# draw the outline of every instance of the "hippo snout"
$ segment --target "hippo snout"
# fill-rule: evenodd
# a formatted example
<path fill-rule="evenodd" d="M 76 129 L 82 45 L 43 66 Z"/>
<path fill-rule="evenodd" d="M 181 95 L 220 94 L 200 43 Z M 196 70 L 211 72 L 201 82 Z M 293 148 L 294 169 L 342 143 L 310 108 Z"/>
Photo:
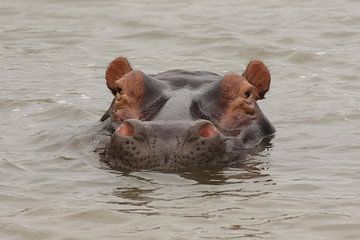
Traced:
<path fill-rule="evenodd" d="M 199 120 L 192 122 L 162 122 L 142 121 L 130 119 L 123 122 L 115 131 L 112 136 L 111 143 L 108 150 L 110 156 L 109 163 L 114 169 L 175 169 L 215 164 L 224 154 L 226 147 L 224 138 L 211 121 L 203 120 Z"/>

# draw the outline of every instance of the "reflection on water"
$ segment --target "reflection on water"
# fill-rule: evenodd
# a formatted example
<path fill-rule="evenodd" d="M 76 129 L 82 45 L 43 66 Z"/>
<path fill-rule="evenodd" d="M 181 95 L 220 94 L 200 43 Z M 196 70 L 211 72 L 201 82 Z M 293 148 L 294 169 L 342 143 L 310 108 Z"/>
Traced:
<path fill-rule="evenodd" d="M 272 1 L 187 1 L 177 2 L 166 0 L 150 1 L 49 1 L 1 0 L 0 8 L 0 239 L 274 239 L 360 239 L 359 169 L 360 113 L 359 58 L 360 54 L 359 2 L 350 0 L 290 2 L 286 0 Z M 240 166 L 233 166 L 223 169 L 193 169 L 181 172 L 136 171 L 130 172 L 113 171 L 99 161 L 99 155 L 93 151 L 96 143 L 105 139 L 96 130 L 99 119 L 110 103 L 111 95 L 105 87 L 104 72 L 108 63 L 118 55 L 127 56 L 135 67 L 150 74 L 171 69 L 207 70 L 222 74 L 228 72 L 241 73 L 250 59 L 261 59 L 269 66 L 272 77 L 271 89 L 265 100 L 260 101 L 261 108 L 276 127 L 276 137 Z"/>
<path fill-rule="evenodd" d="M 179 175 L 185 178 L 194 180 L 200 184 L 212 184 L 216 185 L 234 183 L 240 183 L 244 180 L 253 179 L 267 176 L 269 174 L 261 173 L 260 162 L 248 160 L 242 163 L 237 166 L 232 170 L 224 171 L 224 169 L 220 167 L 216 168 L 200 169 L 194 169 L 190 171 L 178 172 Z"/>
<path fill-rule="evenodd" d="M 141 171 L 117 173 L 122 178 L 126 177 L 127 181 L 134 181 L 138 183 L 121 187 L 117 186 L 112 192 L 114 199 L 108 204 L 114 204 L 114 210 L 124 213 L 129 213 L 150 216 L 155 215 L 190 218 L 198 217 L 210 219 L 215 215 L 225 211 L 242 211 L 242 206 L 220 205 L 213 208 L 201 208 L 201 212 L 197 207 L 192 211 L 188 211 L 192 204 L 199 204 L 206 199 L 211 199 L 215 200 L 220 198 L 229 200 L 232 199 L 237 202 L 247 202 L 271 194 L 271 186 L 275 184 L 269 175 L 261 172 L 266 168 L 263 163 L 249 160 L 242 168 L 226 169 L 217 168 L 180 172 L 176 174 L 172 173 L 149 171 Z M 227 227 L 223 227 L 224 229 L 233 228 L 241 228 L 237 225 Z M 167 191 L 171 188 L 171 193 Z"/>
<path fill-rule="evenodd" d="M 148 218 L 146 224 L 132 228 L 127 234 L 139 234 L 144 231 L 153 233 L 158 230 L 162 232 L 172 229 L 184 229 L 177 233 L 175 237 L 192 238 L 193 234 L 211 237 L 204 231 L 203 226 L 210 226 L 216 222 L 215 231 L 222 234 L 225 238 L 252 237 L 260 237 L 269 235 L 269 231 L 264 231 L 261 226 L 267 222 L 266 218 L 259 218 L 247 214 L 246 212 L 259 211 L 251 207 L 253 201 L 257 201 L 271 196 L 274 183 L 270 176 L 262 171 L 267 168 L 263 162 L 249 161 L 243 168 L 227 169 L 212 169 L 184 172 L 176 174 L 150 171 L 118 173 L 119 179 L 125 179 L 133 184 L 120 187 L 118 186 L 111 193 L 114 198 L 108 202 L 113 210 L 123 214 L 139 215 Z M 164 219 L 159 221 L 158 227 L 149 227 L 149 221 L 153 218 Z M 237 218 L 236 223 L 227 221 L 223 216 L 229 216 Z M 289 216 L 283 216 L 284 219 Z M 123 185 L 121 181 L 119 185 Z"/>

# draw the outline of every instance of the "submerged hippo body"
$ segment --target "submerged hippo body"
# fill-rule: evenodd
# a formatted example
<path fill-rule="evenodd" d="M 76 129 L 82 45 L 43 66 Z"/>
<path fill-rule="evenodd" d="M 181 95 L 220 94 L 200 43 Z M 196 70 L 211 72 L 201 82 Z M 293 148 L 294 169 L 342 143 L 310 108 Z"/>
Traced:
<path fill-rule="evenodd" d="M 260 61 L 251 61 L 242 75 L 232 74 L 222 76 L 209 72 L 175 70 L 149 75 L 137 70 L 133 70 L 126 58 L 120 57 L 111 62 L 106 72 L 106 82 L 114 97 L 110 107 L 101 119 L 104 124 L 104 128 L 111 136 L 101 154 L 102 160 L 115 169 L 154 169 L 173 170 L 183 168 L 197 168 L 216 165 L 232 165 L 244 159 L 249 149 L 256 148 L 261 142 L 272 137 L 275 129 L 262 113 L 256 101 L 264 98 L 265 93 L 269 90 L 270 82 L 270 74 L 265 65 Z"/>

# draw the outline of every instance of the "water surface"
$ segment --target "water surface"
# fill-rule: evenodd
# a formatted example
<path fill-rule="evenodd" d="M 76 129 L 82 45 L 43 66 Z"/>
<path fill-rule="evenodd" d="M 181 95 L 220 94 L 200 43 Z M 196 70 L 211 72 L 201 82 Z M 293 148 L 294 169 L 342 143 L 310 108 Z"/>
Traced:
<path fill-rule="evenodd" d="M 194 1 L 83 1 L 55 0 L 49 1 L 1 0 L 0 8 L 0 239 L 274 239 L 360 239 L 360 80 L 360 2 L 355 0 L 309 1 L 272 0 L 268 1 L 208 1 L 204 0 Z M 207 70 L 222 74 L 229 72 L 241 73 L 250 59 L 262 59 L 269 67 L 272 74 L 272 87 L 266 98 L 259 105 L 278 130 L 272 148 L 248 159 L 244 169 L 217 169 L 188 173 L 135 172 L 125 173 L 112 171 L 99 162 L 99 156 L 92 151 L 92 136 L 94 127 L 112 99 L 105 85 L 104 72 L 108 63 L 118 55 L 127 56 L 135 68 L 151 73 L 177 68 L 192 70 Z"/>

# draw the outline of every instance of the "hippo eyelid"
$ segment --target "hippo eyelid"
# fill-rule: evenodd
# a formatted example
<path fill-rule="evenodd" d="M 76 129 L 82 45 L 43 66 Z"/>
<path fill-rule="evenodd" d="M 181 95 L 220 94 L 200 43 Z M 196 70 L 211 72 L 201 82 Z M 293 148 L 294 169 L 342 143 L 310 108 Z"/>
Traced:
<path fill-rule="evenodd" d="M 255 88 L 256 87 L 252 86 L 250 88 L 245 91 L 244 96 L 245 98 L 249 98 L 252 94 Z"/>
<path fill-rule="evenodd" d="M 118 92 L 121 96 L 122 92 L 122 88 L 118 87 L 116 88 L 117 94 Z"/>

